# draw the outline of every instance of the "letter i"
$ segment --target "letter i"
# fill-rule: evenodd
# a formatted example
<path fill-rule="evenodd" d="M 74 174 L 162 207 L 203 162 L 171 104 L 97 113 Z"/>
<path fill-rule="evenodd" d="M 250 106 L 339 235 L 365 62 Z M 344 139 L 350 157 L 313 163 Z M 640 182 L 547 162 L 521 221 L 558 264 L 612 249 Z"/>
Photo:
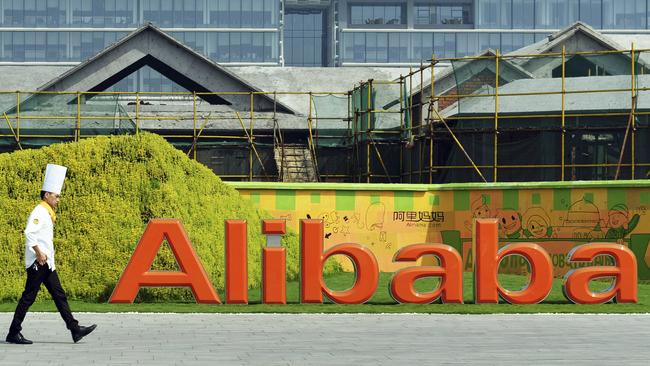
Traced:
<path fill-rule="evenodd" d="M 226 254 L 225 258 L 226 264 L 226 274 L 225 278 L 226 286 L 226 303 L 231 304 L 247 304 L 248 300 L 247 245 L 247 225 L 245 220 L 226 220 L 225 224 L 226 242 Z"/>
<path fill-rule="evenodd" d="M 266 304 L 286 304 L 286 249 L 281 246 L 281 236 L 286 233 L 286 224 L 285 220 L 263 220 L 262 227 L 262 233 L 267 235 L 267 245 L 263 250 L 263 260 L 262 301 Z"/>

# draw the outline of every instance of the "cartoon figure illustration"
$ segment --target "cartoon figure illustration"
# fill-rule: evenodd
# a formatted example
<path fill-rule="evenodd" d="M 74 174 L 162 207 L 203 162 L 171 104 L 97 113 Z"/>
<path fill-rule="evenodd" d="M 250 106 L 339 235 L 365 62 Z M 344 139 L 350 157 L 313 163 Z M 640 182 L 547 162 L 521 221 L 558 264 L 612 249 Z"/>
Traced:
<path fill-rule="evenodd" d="M 562 226 L 572 230 L 572 237 L 575 238 L 591 239 L 603 237 L 602 228 L 604 225 L 603 220 L 601 219 L 598 207 L 590 201 L 583 198 L 573 203 L 569 208 L 565 219 Z"/>
<path fill-rule="evenodd" d="M 382 202 L 378 202 L 370 205 L 366 211 L 366 228 L 369 230 L 382 230 L 384 225 L 385 210 L 385 206 Z"/>
<path fill-rule="evenodd" d="M 385 211 L 386 211 L 384 203 L 378 202 L 370 205 L 366 211 L 366 228 L 371 231 L 375 230 L 379 230 L 379 240 L 385 243 L 386 239 L 386 232 L 384 229 Z"/>
<path fill-rule="evenodd" d="M 349 219 L 352 224 L 357 225 L 355 226 L 359 229 L 363 229 L 365 226 L 361 219 L 361 214 L 355 211 Z"/>
<path fill-rule="evenodd" d="M 323 220 L 324 227 L 327 229 L 333 228 L 338 222 L 339 219 L 337 214 L 335 210 L 330 212 L 326 212 L 322 213 L 318 216 L 318 218 Z"/>
<path fill-rule="evenodd" d="M 491 217 L 491 211 L 487 204 L 486 205 L 487 198 L 488 197 L 484 195 L 479 199 L 475 200 L 472 204 L 472 209 L 473 217 L 476 218 L 487 218 Z"/>
<path fill-rule="evenodd" d="M 343 222 L 341 224 L 341 228 L 340 233 L 344 235 L 344 236 L 348 236 L 350 233 L 350 220 L 348 216 L 344 216 L 343 218 Z"/>
<path fill-rule="evenodd" d="M 492 211 L 487 204 L 488 200 L 488 195 L 482 195 L 481 197 L 475 200 L 471 203 L 471 207 L 472 217 L 469 221 L 465 221 L 464 225 L 468 230 L 472 230 L 472 224 L 474 219 L 483 218 L 489 218 L 493 217 Z"/>
<path fill-rule="evenodd" d="M 639 222 L 640 215 L 636 214 L 629 218 L 629 212 L 628 207 L 624 204 L 615 204 L 609 211 L 608 216 L 608 230 L 604 238 L 613 239 L 623 239 L 635 229 Z"/>
<path fill-rule="evenodd" d="M 523 224 L 523 234 L 528 238 L 549 238 L 554 236 L 554 233 L 549 216 L 543 208 L 539 207 L 531 207 L 524 213 L 522 222 Z"/>
<path fill-rule="evenodd" d="M 497 212 L 497 217 L 499 221 L 500 235 L 509 239 L 518 239 L 521 237 L 522 225 L 522 218 L 520 214 L 516 211 L 511 209 L 502 209 Z"/>
<path fill-rule="evenodd" d="M 332 233 L 337 233 L 339 230 L 337 226 L 338 218 L 337 212 L 333 211 L 331 212 L 326 212 L 319 214 L 318 219 L 324 220 L 323 221 L 324 228 L 326 232 L 324 238 L 329 239 Z"/>

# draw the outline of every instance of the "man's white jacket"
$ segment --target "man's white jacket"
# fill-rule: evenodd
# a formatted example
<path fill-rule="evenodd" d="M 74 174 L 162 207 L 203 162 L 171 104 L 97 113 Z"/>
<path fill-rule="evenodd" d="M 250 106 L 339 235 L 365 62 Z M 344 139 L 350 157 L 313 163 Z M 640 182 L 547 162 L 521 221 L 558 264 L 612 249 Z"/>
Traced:
<path fill-rule="evenodd" d="M 47 264 L 53 272 L 55 269 L 53 235 L 53 221 L 50 213 L 51 208 L 47 207 L 47 202 L 42 202 L 34 208 L 29 217 L 26 227 L 24 231 L 26 239 L 25 262 L 26 269 L 32 266 L 36 260 L 36 254 L 33 247 L 37 245 L 42 252 L 47 255 Z"/>

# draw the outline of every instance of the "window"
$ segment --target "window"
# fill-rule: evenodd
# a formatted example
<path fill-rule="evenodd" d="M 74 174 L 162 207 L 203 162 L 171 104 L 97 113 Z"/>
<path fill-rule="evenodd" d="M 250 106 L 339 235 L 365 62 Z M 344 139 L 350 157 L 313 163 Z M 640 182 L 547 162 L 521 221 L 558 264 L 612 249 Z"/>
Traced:
<path fill-rule="evenodd" d="M 264 26 L 268 28 L 278 26 L 279 22 L 279 10 L 280 4 L 278 0 L 264 0 L 264 8 L 263 12 Z M 260 23 L 254 23 L 257 24 L 262 24 Z"/>
<path fill-rule="evenodd" d="M 159 26 L 164 27 L 172 27 L 174 19 L 173 2 L 172 0 L 161 0 L 160 15 L 160 22 Z"/>
<path fill-rule="evenodd" d="M 93 50 L 93 40 L 92 33 L 88 32 L 82 32 L 81 35 L 81 61 L 83 61 L 93 56 L 94 55 Z"/>
<path fill-rule="evenodd" d="M 414 59 L 419 60 L 427 60 L 431 58 L 434 53 L 434 48 L 433 44 L 434 38 L 434 33 L 416 33 L 412 35 L 414 51 Z"/>
<path fill-rule="evenodd" d="M 585 22 L 593 27 L 598 28 L 602 28 L 602 13 L 601 8 L 602 4 L 602 0 L 580 0 L 579 6 L 580 14 L 580 20 Z"/>
<path fill-rule="evenodd" d="M 50 27 L 57 27 L 66 24 L 66 14 L 67 0 L 47 0 L 46 4 L 46 9 L 45 13 L 46 19 L 46 25 Z"/>
<path fill-rule="evenodd" d="M 45 54 L 44 61 L 56 61 L 65 60 L 66 56 L 66 48 L 64 38 L 67 38 L 67 33 L 53 32 L 46 32 L 45 50 Z"/>
<path fill-rule="evenodd" d="M 25 61 L 25 32 L 13 32 L 13 43 L 14 61 L 20 62 Z"/>
<path fill-rule="evenodd" d="M 209 23 L 211 26 L 225 28 L 236 28 L 240 27 L 251 28 L 270 28 L 277 27 L 279 23 L 279 12 L 280 0 L 217 0 L 215 1 L 208 1 Z"/>
<path fill-rule="evenodd" d="M 143 16 L 143 22 L 151 22 L 155 24 L 160 24 L 160 15 L 159 11 L 160 7 L 160 0 L 142 0 Z"/>
<path fill-rule="evenodd" d="M 414 9 L 415 15 L 415 25 L 435 25 L 450 26 L 466 24 L 473 24 L 471 12 L 473 4 L 469 3 L 456 2 L 452 3 L 416 4 Z"/>
<path fill-rule="evenodd" d="M 479 43 L 478 50 L 479 52 L 488 49 L 494 49 L 492 50 L 501 49 L 502 46 L 499 33 L 479 33 Z"/>
<path fill-rule="evenodd" d="M 102 0 L 92 0 L 92 2 L 87 0 L 82 0 L 91 4 L 92 8 L 92 22 L 93 26 L 100 27 L 105 26 L 106 16 L 106 3 Z M 114 0 L 113 3 L 114 6 Z"/>
<path fill-rule="evenodd" d="M 183 27 L 185 22 L 202 22 L 202 16 L 196 13 L 200 13 L 195 6 L 197 0 L 186 1 L 182 0 L 142 0 L 143 22 L 151 22 L 160 27 Z M 191 25 L 196 25 L 201 23 L 194 23 Z M 202 10 L 202 7 L 198 9 Z"/>
<path fill-rule="evenodd" d="M 376 25 L 406 25 L 406 13 L 405 4 L 350 4 L 350 20 L 349 24 L 354 25 Z"/>
<path fill-rule="evenodd" d="M 24 26 L 24 13 L 23 0 L 7 0 L 3 2 L 4 8 L 4 25 L 9 26 Z"/>
<path fill-rule="evenodd" d="M 535 22 L 534 13 L 535 15 L 535 5 L 534 0 L 513 0 L 512 11 L 512 28 L 519 29 L 530 29 L 534 28 Z"/>
<path fill-rule="evenodd" d="M 37 12 L 36 9 L 36 1 L 34 0 L 25 0 L 24 7 L 24 25 L 27 27 L 35 27 L 36 25 Z"/>
<path fill-rule="evenodd" d="M 10 61 L 14 60 L 13 49 L 13 42 L 12 40 L 13 32 L 3 32 L 2 35 L 3 48 L 2 57 L 2 61 Z"/>
<path fill-rule="evenodd" d="M 388 36 L 388 51 L 389 57 L 388 61 L 395 63 L 404 63 L 410 61 L 409 53 L 410 45 L 410 35 L 406 33 L 390 33 Z"/>
<path fill-rule="evenodd" d="M 278 62 L 278 44 L 277 33 L 241 32 L 208 32 L 206 35 L 207 39 L 206 50 L 209 57 L 218 62 Z"/>
<path fill-rule="evenodd" d="M 133 25 L 135 23 L 133 17 L 133 6 L 134 6 L 133 2 L 126 0 L 116 0 L 115 13 L 114 23 L 117 27 Z"/>
<path fill-rule="evenodd" d="M 646 0 L 603 0 L 602 6 L 603 12 L 602 16 L 603 22 L 602 29 L 645 29 L 646 11 Z"/>
<path fill-rule="evenodd" d="M 573 23 L 578 19 L 579 5 L 578 0 L 536 0 L 535 5 L 536 28 L 552 28 L 557 29 L 565 27 Z"/>
<path fill-rule="evenodd" d="M 456 53 L 458 57 L 471 56 L 477 54 L 479 50 L 478 43 L 478 33 L 459 33 L 456 35 L 457 49 Z"/>
<path fill-rule="evenodd" d="M 71 6 L 73 22 L 74 25 L 91 26 L 93 21 L 92 2 L 84 0 L 71 0 Z"/>
<path fill-rule="evenodd" d="M 46 37 L 46 32 L 26 32 L 25 37 L 25 57 L 26 61 L 45 61 Z"/>
<path fill-rule="evenodd" d="M 285 21 L 286 23 L 284 35 L 285 45 L 285 64 L 289 66 L 325 66 L 326 64 L 324 48 L 327 44 L 327 38 L 325 28 L 326 23 L 327 25 L 325 11 L 319 10 L 294 10 L 288 9 L 285 14 Z"/>
<path fill-rule="evenodd" d="M 435 32 L 437 31 L 412 33 L 396 32 L 353 32 L 349 31 L 343 33 L 343 62 L 366 63 L 417 63 L 431 59 L 433 53 L 438 58 L 472 56 L 489 48 L 494 49 L 499 49 L 501 53 L 509 52 L 531 44 L 545 37 L 548 33 L 492 32 Z"/>
<path fill-rule="evenodd" d="M 477 28 L 512 28 L 513 8 L 513 1 L 516 3 L 521 0 L 476 0 L 477 18 Z M 532 16 L 532 10 L 531 12 L 529 16 Z"/>

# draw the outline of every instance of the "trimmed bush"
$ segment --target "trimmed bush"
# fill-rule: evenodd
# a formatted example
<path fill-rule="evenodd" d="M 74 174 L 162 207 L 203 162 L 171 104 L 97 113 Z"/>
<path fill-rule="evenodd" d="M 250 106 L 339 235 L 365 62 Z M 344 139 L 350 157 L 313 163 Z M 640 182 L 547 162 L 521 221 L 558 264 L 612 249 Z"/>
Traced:
<path fill-rule="evenodd" d="M 208 168 L 188 158 L 158 135 L 142 132 L 135 136 L 96 137 L 75 143 L 62 143 L 39 149 L 0 154 L 0 261 L 3 270 L 0 278 L 1 300 L 16 300 L 22 293 L 25 279 L 24 258 L 24 229 L 28 215 L 38 202 L 46 163 L 55 163 L 69 167 L 58 209 L 54 233 L 57 270 L 69 298 L 96 301 L 106 301 L 123 271 L 149 220 L 153 218 L 180 218 L 215 288 L 222 290 L 224 286 L 224 219 L 242 219 L 248 222 L 248 258 L 249 286 L 259 288 L 261 276 L 261 249 L 266 242 L 260 227 L 261 220 L 270 216 L 257 210 L 235 190 L 224 183 Z M 170 289 L 142 289 L 138 300 L 192 300 L 190 290 Z M 296 278 L 299 272 L 298 236 L 291 232 L 282 239 L 287 251 L 287 273 L 289 278 Z M 161 270 L 177 270 L 178 266 L 169 248 L 164 245 L 151 268 Z M 328 261 L 325 273 L 339 269 L 334 261 Z"/>

